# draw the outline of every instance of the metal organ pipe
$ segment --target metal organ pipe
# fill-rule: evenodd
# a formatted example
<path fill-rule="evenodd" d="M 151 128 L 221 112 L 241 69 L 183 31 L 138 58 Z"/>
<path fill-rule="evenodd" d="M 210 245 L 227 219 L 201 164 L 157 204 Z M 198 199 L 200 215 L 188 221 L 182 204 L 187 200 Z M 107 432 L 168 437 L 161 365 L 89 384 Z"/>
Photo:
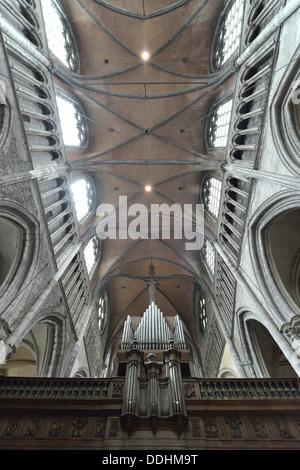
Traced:
<path fill-rule="evenodd" d="M 128 315 L 124 325 L 122 344 L 122 349 L 129 349 L 133 347 L 133 340 L 135 335 L 138 349 L 168 349 L 170 337 L 173 337 L 174 341 L 174 346 L 178 349 L 185 349 L 185 342 L 182 324 L 178 314 L 174 319 L 174 332 L 170 329 L 166 320 L 163 314 L 154 302 L 151 303 L 145 312 L 134 334 L 131 317 Z"/>
<path fill-rule="evenodd" d="M 149 347 L 149 314 L 148 316 L 149 309 L 147 309 L 146 312 L 146 339 L 145 344 L 147 350 Z"/>
<path fill-rule="evenodd" d="M 139 326 L 140 334 L 140 338 L 141 348 L 144 349 L 144 340 L 145 336 L 144 331 L 144 322 L 141 322 Z"/>
<path fill-rule="evenodd" d="M 161 313 L 159 309 L 158 310 L 158 333 L 157 331 L 158 339 L 158 344 L 160 345 L 162 344 L 161 327 Z"/>
<path fill-rule="evenodd" d="M 151 304 L 148 310 L 148 326 L 148 349 L 151 349 L 152 347 L 152 323 L 151 325 L 152 319 L 152 314 L 151 316 L 152 311 L 152 307 Z"/>
<path fill-rule="evenodd" d="M 159 344 L 158 327 L 159 320 L 158 317 L 158 308 L 155 304 L 155 346 L 157 350 L 159 348 Z"/>

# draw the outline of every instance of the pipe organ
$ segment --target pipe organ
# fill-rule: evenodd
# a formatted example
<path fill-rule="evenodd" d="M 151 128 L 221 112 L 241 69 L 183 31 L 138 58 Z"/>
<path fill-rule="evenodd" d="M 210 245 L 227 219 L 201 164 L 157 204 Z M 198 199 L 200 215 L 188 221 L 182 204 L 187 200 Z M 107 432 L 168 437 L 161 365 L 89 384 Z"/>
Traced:
<path fill-rule="evenodd" d="M 134 330 L 132 317 L 128 316 L 124 324 L 120 355 L 126 360 L 126 368 L 125 387 L 123 397 L 122 424 L 127 430 L 134 429 L 136 419 L 140 421 L 149 417 L 154 428 L 159 421 L 171 421 L 182 430 L 187 419 L 182 381 L 181 365 L 182 355 L 188 355 L 181 321 L 178 315 L 174 317 L 173 324 L 170 326 L 163 314 L 153 300 Z"/>
<path fill-rule="evenodd" d="M 133 330 L 132 319 L 129 315 L 124 325 L 122 344 L 122 349 L 130 349 L 134 347 L 141 350 L 165 350 L 169 348 L 170 344 L 170 339 L 173 343 L 173 348 L 181 350 L 186 349 L 186 347 L 182 325 L 181 321 L 178 315 L 174 317 L 174 325 L 173 329 L 170 328 L 163 314 L 154 302 L 151 302 L 144 314 L 135 332 Z"/>

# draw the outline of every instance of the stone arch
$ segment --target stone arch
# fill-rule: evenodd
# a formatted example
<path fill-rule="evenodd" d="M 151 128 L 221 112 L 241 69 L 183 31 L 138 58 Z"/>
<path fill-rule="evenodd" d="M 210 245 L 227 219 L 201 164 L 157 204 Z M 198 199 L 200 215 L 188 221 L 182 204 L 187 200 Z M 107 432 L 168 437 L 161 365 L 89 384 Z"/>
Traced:
<path fill-rule="evenodd" d="M 297 278 L 299 274 L 299 257 L 300 243 L 299 239 L 300 221 L 300 193 L 288 190 L 275 195 L 265 202 L 259 209 L 250 222 L 249 229 L 249 243 L 253 266 L 255 271 L 260 289 L 277 314 L 277 321 L 280 325 L 284 321 L 289 321 L 291 317 L 300 314 L 299 293 L 299 284 Z"/>
<path fill-rule="evenodd" d="M 245 362 L 249 362 L 250 368 L 256 377 L 286 378 L 287 377 L 297 377 L 297 374 L 293 367 L 289 362 L 278 343 L 269 330 L 257 317 L 249 312 L 244 312 L 239 318 L 244 352 L 247 359 Z"/>
<path fill-rule="evenodd" d="M 286 71 L 286 78 L 280 84 L 275 95 L 271 109 L 271 124 L 275 138 L 275 142 L 281 158 L 286 167 L 299 175 L 300 169 L 300 82 L 299 59 L 300 47 L 296 51 L 294 57 Z"/>
<path fill-rule="evenodd" d="M 39 225 L 35 218 L 25 209 L 18 204 L 8 200 L 2 200 L 0 207 L 0 257 L 1 261 L 0 282 L 0 311 L 4 312 L 15 300 L 19 306 L 21 299 L 28 291 L 21 288 L 29 283 L 36 270 L 38 264 L 40 239 L 40 232 Z"/>
<path fill-rule="evenodd" d="M 11 109 L 7 99 L 6 92 L 6 85 L 4 82 L 0 80 L 0 148 L 1 150 L 3 146 L 8 143 L 8 138 L 11 120 Z"/>
<path fill-rule="evenodd" d="M 53 315 L 45 318 L 39 321 L 30 328 L 19 343 L 15 351 L 7 361 L 0 369 L 0 374 L 8 376 L 20 376 L 37 377 L 42 376 L 47 377 L 59 375 L 65 342 L 65 334 L 62 320 Z"/>
<path fill-rule="evenodd" d="M 75 378 L 88 378 L 89 376 L 88 371 L 84 368 L 80 368 L 82 369 L 78 369 L 78 371 L 72 376 Z"/>

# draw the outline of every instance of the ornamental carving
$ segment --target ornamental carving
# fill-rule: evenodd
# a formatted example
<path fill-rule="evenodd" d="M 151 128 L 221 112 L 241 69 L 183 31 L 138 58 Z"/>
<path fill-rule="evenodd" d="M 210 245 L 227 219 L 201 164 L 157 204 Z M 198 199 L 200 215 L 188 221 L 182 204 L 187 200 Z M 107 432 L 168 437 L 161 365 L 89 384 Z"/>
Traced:
<path fill-rule="evenodd" d="M 79 438 L 83 436 L 84 430 L 86 426 L 88 421 L 86 420 L 80 419 L 78 419 L 72 423 L 73 427 L 72 437 L 74 437 Z"/>
<path fill-rule="evenodd" d="M 288 439 L 292 438 L 292 437 L 289 432 L 287 426 L 287 424 L 279 421 L 275 421 L 275 424 L 280 438 L 283 439 Z"/>
<path fill-rule="evenodd" d="M 112 419 L 110 424 L 109 437 L 117 437 L 118 433 L 118 428 L 119 420 L 117 419 Z"/>
<path fill-rule="evenodd" d="M 122 383 L 116 382 L 118 383 L 113 383 L 112 399 L 113 398 L 122 398 L 123 396 L 123 383 Z"/>
<path fill-rule="evenodd" d="M 8 423 L 6 427 L 4 432 L 4 436 L 13 436 L 15 433 L 17 429 L 20 419 L 21 418 L 18 418 L 12 417 Z"/>
<path fill-rule="evenodd" d="M 234 438 L 243 438 L 242 433 L 240 428 L 241 422 L 240 420 L 235 418 L 230 418 L 232 419 L 226 419 L 225 421 L 228 425 L 231 433 L 231 437 Z"/>
<path fill-rule="evenodd" d="M 42 423 L 42 418 L 37 417 L 33 417 L 30 421 L 25 435 L 27 437 L 34 437 L 38 434 L 40 425 L 41 421 Z"/>
<path fill-rule="evenodd" d="M 107 419 L 97 419 L 96 430 L 95 434 L 95 438 L 101 438 L 101 439 L 105 438 L 106 428 L 107 423 Z"/>
<path fill-rule="evenodd" d="M 200 420 L 196 420 L 194 419 L 192 420 L 191 421 L 192 430 L 193 434 L 193 437 L 197 437 L 200 438 L 201 436 L 201 429 Z"/>
<path fill-rule="evenodd" d="M 252 421 L 252 424 L 254 432 L 256 438 L 261 439 L 266 439 L 267 437 L 267 432 L 266 434 L 264 423 L 261 421 Z"/>
<path fill-rule="evenodd" d="M 216 420 L 212 419 L 205 419 L 204 422 L 206 436 L 209 438 L 217 438 L 218 436 L 218 431 L 217 424 Z"/>
<path fill-rule="evenodd" d="M 185 398 L 189 399 L 197 397 L 196 396 L 195 384 L 194 383 L 190 384 L 191 383 L 185 383 L 184 386 Z"/>
<path fill-rule="evenodd" d="M 59 421 L 55 421 L 52 425 L 49 434 L 50 437 L 58 437 L 60 434 L 62 430 L 62 423 L 59 419 Z"/>

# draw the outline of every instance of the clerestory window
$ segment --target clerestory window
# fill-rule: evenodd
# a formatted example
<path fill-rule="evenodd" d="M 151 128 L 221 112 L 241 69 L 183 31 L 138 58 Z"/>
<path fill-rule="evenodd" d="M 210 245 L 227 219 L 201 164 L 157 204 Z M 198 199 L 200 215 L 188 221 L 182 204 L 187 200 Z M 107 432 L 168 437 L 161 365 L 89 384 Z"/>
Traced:
<path fill-rule="evenodd" d="M 215 257 L 215 253 L 214 249 L 212 245 L 208 239 L 205 239 L 203 247 L 203 257 L 209 273 L 212 278 L 214 274 Z"/>
<path fill-rule="evenodd" d="M 210 176 L 205 178 L 202 189 L 203 193 L 203 201 L 205 209 L 215 218 L 219 217 L 218 216 L 220 200 L 221 193 L 222 183 L 221 181 L 213 177 Z"/>
<path fill-rule="evenodd" d="M 226 148 L 230 126 L 231 117 L 233 101 L 232 99 L 228 99 L 220 103 L 213 109 L 208 120 L 207 127 L 207 139 L 209 148 L 213 149 L 222 148 Z"/>
<path fill-rule="evenodd" d="M 100 257 L 100 241 L 98 237 L 94 236 L 89 242 L 85 248 L 84 251 L 84 256 L 88 273 L 91 278 L 93 274 Z"/>
<path fill-rule="evenodd" d="M 100 334 L 103 334 L 104 331 L 106 326 L 108 313 L 108 309 L 107 294 L 105 293 L 100 296 L 98 304 L 98 326 Z"/>
<path fill-rule="evenodd" d="M 85 118 L 81 109 L 80 108 L 79 104 L 63 95 L 57 94 L 56 98 L 61 128 L 63 136 L 64 144 L 69 147 L 82 147 L 86 144 L 87 138 L 87 127 Z"/>
<path fill-rule="evenodd" d="M 199 319 L 200 331 L 203 335 L 205 333 L 207 325 L 207 311 L 206 300 L 204 296 L 200 293 L 199 292 L 198 301 L 198 309 Z"/>
<path fill-rule="evenodd" d="M 88 179 L 82 178 L 72 183 L 71 187 L 77 216 L 79 222 L 85 219 L 90 213 L 94 204 L 94 195 L 91 183 Z"/>
<path fill-rule="evenodd" d="M 242 28 L 244 5 L 244 0 L 230 0 L 221 18 L 215 43 L 213 61 L 214 68 L 219 71 L 231 56 L 232 56 L 239 46 Z"/>
<path fill-rule="evenodd" d="M 69 24 L 65 14 L 57 0 L 41 0 L 41 2 L 44 19 L 46 34 L 49 48 L 56 57 L 67 67 L 73 72 L 78 71 L 78 63 L 79 63 L 77 50 L 74 38 Z"/>

